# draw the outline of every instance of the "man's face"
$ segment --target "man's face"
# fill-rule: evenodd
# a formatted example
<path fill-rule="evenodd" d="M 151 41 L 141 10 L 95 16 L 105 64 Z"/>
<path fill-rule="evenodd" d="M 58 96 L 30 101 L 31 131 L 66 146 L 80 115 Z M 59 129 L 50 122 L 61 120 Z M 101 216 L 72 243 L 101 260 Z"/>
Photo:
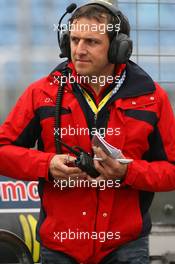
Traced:
<path fill-rule="evenodd" d="M 109 39 L 107 34 L 104 29 L 104 23 L 100 23 L 95 19 L 80 18 L 73 21 L 72 28 L 70 34 L 71 58 L 76 70 L 79 75 L 90 76 L 96 76 L 105 75 L 109 73 L 109 69 L 115 65 L 110 64 L 108 60 Z"/>

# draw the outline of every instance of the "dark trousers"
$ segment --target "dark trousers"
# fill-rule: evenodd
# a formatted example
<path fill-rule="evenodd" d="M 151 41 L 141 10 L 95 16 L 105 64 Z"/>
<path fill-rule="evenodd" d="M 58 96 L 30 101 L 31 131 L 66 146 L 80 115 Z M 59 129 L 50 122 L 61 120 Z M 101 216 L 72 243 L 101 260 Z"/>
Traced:
<path fill-rule="evenodd" d="M 105 257 L 99 264 L 149 264 L 149 262 L 148 237 L 143 237 L 128 243 L 122 246 Z M 44 264 L 78 264 L 74 259 L 67 255 L 61 252 L 52 251 L 42 247 L 41 250 L 41 263 Z"/>

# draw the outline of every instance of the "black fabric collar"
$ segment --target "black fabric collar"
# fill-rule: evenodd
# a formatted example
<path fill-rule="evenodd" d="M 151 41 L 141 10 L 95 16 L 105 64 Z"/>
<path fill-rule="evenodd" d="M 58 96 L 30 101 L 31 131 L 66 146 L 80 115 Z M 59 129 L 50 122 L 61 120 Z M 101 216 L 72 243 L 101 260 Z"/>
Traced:
<path fill-rule="evenodd" d="M 68 60 L 67 60 L 65 61 L 64 61 L 56 66 L 50 73 L 50 75 L 54 74 L 54 72 L 66 70 L 66 69 L 68 65 Z"/>
<path fill-rule="evenodd" d="M 122 98 L 135 97 L 147 94 L 154 92 L 156 88 L 155 87 L 154 82 L 150 76 L 141 68 L 138 65 L 131 61 L 129 61 L 126 65 L 126 78 L 116 95 L 117 98 Z"/>

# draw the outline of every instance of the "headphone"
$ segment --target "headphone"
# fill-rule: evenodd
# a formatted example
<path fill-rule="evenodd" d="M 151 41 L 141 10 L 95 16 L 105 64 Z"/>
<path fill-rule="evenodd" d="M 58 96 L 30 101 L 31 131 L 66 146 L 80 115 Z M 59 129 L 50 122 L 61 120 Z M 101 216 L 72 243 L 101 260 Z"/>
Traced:
<path fill-rule="evenodd" d="M 96 1 L 92 1 L 77 8 L 76 4 L 72 4 L 67 7 L 66 11 L 62 16 L 59 22 L 58 27 L 58 42 L 61 52 L 60 57 L 62 58 L 66 57 L 69 59 L 71 59 L 70 41 L 69 36 L 69 31 L 63 29 L 65 28 L 61 27 L 61 22 L 63 18 L 67 13 L 72 13 L 75 9 L 75 12 L 79 9 L 84 6 L 93 5 L 98 5 L 103 7 L 108 10 L 111 14 L 119 20 L 119 30 L 117 30 L 113 37 L 111 42 L 110 45 L 108 53 L 108 59 L 110 63 L 115 64 L 119 64 L 126 63 L 129 59 L 132 53 L 132 48 L 133 46 L 132 41 L 127 34 L 121 33 L 120 32 L 120 27 L 123 21 L 125 21 L 125 23 L 128 33 L 130 29 L 130 26 L 128 20 L 122 13 L 122 12 L 110 3 L 102 0 L 98 0 Z"/>

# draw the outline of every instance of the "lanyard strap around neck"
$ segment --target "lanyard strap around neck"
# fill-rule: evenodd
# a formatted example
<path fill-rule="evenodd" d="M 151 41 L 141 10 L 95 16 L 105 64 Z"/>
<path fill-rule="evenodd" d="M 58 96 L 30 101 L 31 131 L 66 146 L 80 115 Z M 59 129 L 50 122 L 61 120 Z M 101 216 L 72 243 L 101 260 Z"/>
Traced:
<path fill-rule="evenodd" d="M 93 100 L 88 93 L 84 90 L 82 90 L 82 92 L 87 102 L 94 113 L 95 114 L 97 114 L 104 106 L 110 98 L 112 93 L 112 91 L 111 91 L 102 99 L 98 105 L 97 107 Z"/>
<path fill-rule="evenodd" d="M 117 93 L 124 81 L 126 77 L 126 72 L 125 70 L 119 80 L 117 80 L 115 87 L 102 99 L 98 105 L 97 107 L 96 105 L 91 97 L 85 90 L 86 89 L 82 89 L 80 85 L 78 83 L 78 86 L 91 109 L 94 113 L 95 114 L 97 114 L 105 105 L 113 95 Z"/>

